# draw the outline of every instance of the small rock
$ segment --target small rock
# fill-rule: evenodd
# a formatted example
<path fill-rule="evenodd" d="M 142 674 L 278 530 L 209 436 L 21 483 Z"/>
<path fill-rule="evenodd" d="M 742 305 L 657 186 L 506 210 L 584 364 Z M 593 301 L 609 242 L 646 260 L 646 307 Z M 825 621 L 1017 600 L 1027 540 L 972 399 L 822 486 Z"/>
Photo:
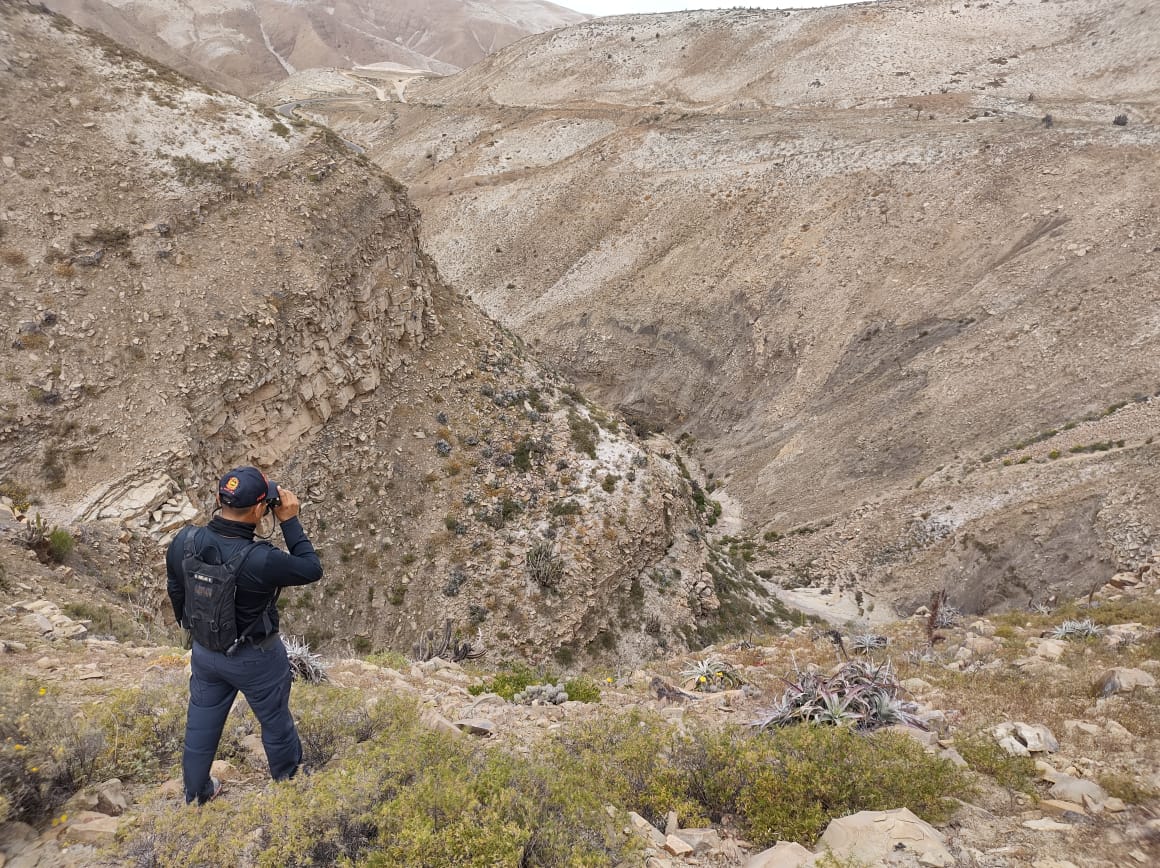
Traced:
<path fill-rule="evenodd" d="M 672 855 L 682 857 L 693 854 L 694 848 L 679 837 L 675 835 L 670 835 L 665 838 L 664 849 Z"/>
<path fill-rule="evenodd" d="M 1114 797 L 1108 797 L 1103 806 L 1106 811 L 1113 813 L 1120 813 L 1127 810 L 1127 806 L 1121 799 Z"/>
<path fill-rule="evenodd" d="M 1057 661 L 1063 654 L 1067 647 L 1066 643 L 1061 640 L 1049 639 L 1034 639 L 1029 641 L 1036 644 L 1034 650 L 1036 656 L 1051 661 Z"/>
<path fill-rule="evenodd" d="M 679 821 L 677 811 L 671 811 L 667 813 L 665 831 L 666 836 L 671 835 L 677 832 L 679 828 Z"/>
<path fill-rule="evenodd" d="M 916 694 L 927 693 L 933 690 L 932 685 L 919 677 L 905 679 L 901 682 L 901 686 L 911 694 Z"/>
<path fill-rule="evenodd" d="M 234 766 L 230 762 L 223 760 L 215 760 L 211 766 L 211 776 L 217 778 L 221 781 L 228 781 L 237 779 L 237 772 Z"/>
<path fill-rule="evenodd" d="M 5 168 L 11 170 L 15 170 L 15 161 L 13 157 L 8 155 L 4 155 L 1 159 L 4 167 Z"/>

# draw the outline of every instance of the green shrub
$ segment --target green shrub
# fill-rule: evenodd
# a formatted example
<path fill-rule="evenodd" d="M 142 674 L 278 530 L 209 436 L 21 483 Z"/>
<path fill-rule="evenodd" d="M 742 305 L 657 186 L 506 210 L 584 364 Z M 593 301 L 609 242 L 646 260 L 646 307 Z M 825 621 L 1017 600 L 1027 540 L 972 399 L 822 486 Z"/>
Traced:
<path fill-rule="evenodd" d="M 50 559 L 54 562 L 59 564 L 63 563 L 75 548 L 75 540 L 69 531 L 61 528 L 54 528 L 48 536 L 47 552 Z"/>
<path fill-rule="evenodd" d="M 552 516 L 578 515 L 582 512 L 582 508 L 576 499 L 572 498 L 564 501 L 558 501 L 554 503 L 551 509 Z"/>
<path fill-rule="evenodd" d="M 621 478 L 619 475 L 611 474 L 607 474 L 602 481 L 602 487 L 605 492 L 612 493 L 615 489 L 617 484 Z"/>
<path fill-rule="evenodd" d="M 100 730 L 64 704 L 56 694 L 30 680 L 4 677 L 0 682 L 0 789 L 5 801 L 3 813 L 10 819 L 34 824 L 45 819 L 78 790 L 93 778 L 104 743 Z"/>
<path fill-rule="evenodd" d="M 1115 772 L 1105 772 L 1099 776 L 1098 782 L 1109 795 L 1130 804 L 1141 804 L 1147 801 L 1155 799 L 1160 795 L 1155 789 L 1137 782 L 1131 775 Z"/>
<path fill-rule="evenodd" d="M 33 499 L 27 486 L 21 484 L 12 480 L 7 479 L 0 483 L 0 496 L 5 496 L 11 499 L 16 510 L 22 512 L 26 512 L 32 504 Z"/>
<path fill-rule="evenodd" d="M 138 626 L 120 610 L 103 604 L 96 604 L 85 602 L 70 602 L 61 607 L 65 615 L 75 620 L 91 622 L 91 628 L 94 633 L 112 636 L 121 642 L 139 637 Z"/>
<path fill-rule="evenodd" d="M 584 417 L 574 410 L 570 410 L 568 416 L 568 420 L 572 444 L 579 451 L 594 459 L 596 455 L 596 444 L 599 438 L 599 430 L 596 423 Z"/>
<path fill-rule="evenodd" d="M 1000 785 L 1008 789 L 1033 794 L 1036 775 L 1035 763 L 1031 758 L 1010 755 L 992 739 L 982 735 L 969 738 L 956 740 L 955 748 L 967 763 L 971 770 L 992 777 Z"/>
<path fill-rule="evenodd" d="M 405 655 L 397 651 L 389 650 L 384 650 L 370 655 L 366 658 L 368 662 L 381 667 L 394 669 L 398 671 L 406 671 L 409 667 L 409 663 Z"/>
<path fill-rule="evenodd" d="M 168 776 L 182 749 L 188 696 L 182 673 L 173 675 L 166 685 L 148 689 L 122 689 L 109 692 L 91 712 L 95 723 L 100 727 L 105 747 L 100 756 L 99 765 L 101 775 L 106 778 L 115 777 L 125 780 L 155 781 Z"/>
<path fill-rule="evenodd" d="M 510 702 L 513 696 L 532 684 L 545 683 L 555 683 L 555 679 L 542 672 L 537 671 L 521 663 L 511 664 L 504 670 L 497 673 L 490 679 L 479 685 L 474 685 L 468 688 L 469 694 L 478 696 L 487 693 L 495 693 Z"/>
<path fill-rule="evenodd" d="M 932 756 L 906 734 L 884 731 L 867 736 L 843 727 L 793 726 L 746 737 L 728 729 L 720 733 L 700 733 L 699 742 L 705 746 L 704 765 L 692 764 L 688 771 L 695 793 L 700 785 L 704 792 L 703 802 L 713 815 L 737 812 L 743 817 L 749 840 L 762 847 L 782 839 L 812 845 L 831 819 L 864 810 L 887 810 L 904 806 L 930 822 L 944 821 L 953 810 L 949 797 L 970 789 L 960 771 L 952 763 Z"/>
<path fill-rule="evenodd" d="M 392 698 L 376 705 L 382 729 L 320 771 L 257 792 L 238 805 L 220 799 L 198 811 L 145 809 L 127 844 L 139 864 L 236 864 L 243 852 L 251 864 L 288 866 L 358 864 L 370 866 L 425 865 L 499 866 L 606 865 L 618 862 L 623 840 L 605 813 L 587 774 L 577 774 L 573 765 L 563 774 L 542 761 L 514 758 L 420 726 L 414 708 Z"/>
<path fill-rule="evenodd" d="M 586 676 L 580 676 L 569 680 L 564 684 L 569 700 L 590 703 L 600 702 L 601 690 L 598 684 L 592 679 Z"/>

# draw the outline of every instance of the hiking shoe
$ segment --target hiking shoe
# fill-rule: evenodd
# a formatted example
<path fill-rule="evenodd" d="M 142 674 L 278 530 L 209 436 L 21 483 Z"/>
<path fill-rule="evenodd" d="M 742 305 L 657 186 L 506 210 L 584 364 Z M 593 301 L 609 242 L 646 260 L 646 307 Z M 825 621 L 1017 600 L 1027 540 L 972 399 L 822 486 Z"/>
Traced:
<path fill-rule="evenodd" d="M 223 789 L 223 785 L 221 781 L 215 777 L 211 776 L 210 780 L 211 788 L 211 794 L 197 800 L 199 806 L 214 800 L 219 796 Z"/>

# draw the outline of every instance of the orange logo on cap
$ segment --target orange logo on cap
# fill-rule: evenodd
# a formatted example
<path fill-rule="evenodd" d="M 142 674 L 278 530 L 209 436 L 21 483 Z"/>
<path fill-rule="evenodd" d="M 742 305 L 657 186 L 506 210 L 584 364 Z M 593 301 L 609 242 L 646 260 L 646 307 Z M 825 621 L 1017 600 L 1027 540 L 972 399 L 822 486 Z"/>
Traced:
<path fill-rule="evenodd" d="M 230 492 L 234 492 L 238 487 L 241 481 L 235 476 L 231 476 L 225 485 L 226 490 Z"/>

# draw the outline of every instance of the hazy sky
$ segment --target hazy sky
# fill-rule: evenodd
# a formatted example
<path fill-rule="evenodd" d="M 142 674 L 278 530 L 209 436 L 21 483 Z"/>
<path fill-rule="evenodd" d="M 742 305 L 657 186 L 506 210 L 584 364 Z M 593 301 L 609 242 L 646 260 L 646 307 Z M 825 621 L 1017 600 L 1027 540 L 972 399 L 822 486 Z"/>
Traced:
<path fill-rule="evenodd" d="M 600 16 L 637 13 L 644 13 L 716 8 L 745 7 L 778 8 L 800 8 L 839 5 L 842 0 L 765 0 L 765 2 L 753 2 L 753 0 L 554 0 L 558 4 L 581 12 Z"/>

